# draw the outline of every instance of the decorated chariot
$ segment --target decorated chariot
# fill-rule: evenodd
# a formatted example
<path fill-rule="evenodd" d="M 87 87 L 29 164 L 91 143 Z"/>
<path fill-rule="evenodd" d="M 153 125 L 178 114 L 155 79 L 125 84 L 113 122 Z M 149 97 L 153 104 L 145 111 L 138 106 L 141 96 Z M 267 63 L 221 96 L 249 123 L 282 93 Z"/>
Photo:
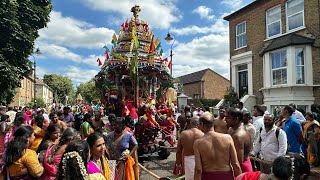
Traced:
<path fill-rule="evenodd" d="M 118 116 L 124 117 L 128 112 L 133 119 L 137 120 L 135 134 L 139 144 L 138 154 L 158 152 L 161 157 L 165 158 L 169 155 L 165 150 L 160 148 L 164 145 L 164 141 L 158 142 L 156 141 L 159 131 L 165 134 L 167 126 L 162 126 L 161 116 L 165 113 L 168 114 L 170 105 L 176 98 L 176 94 L 173 88 L 173 79 L 169 73 L 168 63 L 167 58 L 162 60 L 162 50 L 160 38 L 155 38 L 154 32 L 150 31 L 148 23 L 138 18 L 140 10 L 140 6 L 134 6 L 131 10 L 133 16 L 130 20 L 126 20 L 121 26 L 119 31 L 119 35 L 114 34 L 112 38 L 112 47 L 111 51 L 105 45 L 105 53 L 106 57 L 105 61 L 102 65 L 101 70 L 95 77 L 97 90 L 100 96 L 100 99 L 109 113 L 114 113 Z M 146 125 L 151 122 L 151 126 Z M 155 108 L 160 106 L 162 108 Z M 166 112 L 162 113 L 164 109 Z"/>

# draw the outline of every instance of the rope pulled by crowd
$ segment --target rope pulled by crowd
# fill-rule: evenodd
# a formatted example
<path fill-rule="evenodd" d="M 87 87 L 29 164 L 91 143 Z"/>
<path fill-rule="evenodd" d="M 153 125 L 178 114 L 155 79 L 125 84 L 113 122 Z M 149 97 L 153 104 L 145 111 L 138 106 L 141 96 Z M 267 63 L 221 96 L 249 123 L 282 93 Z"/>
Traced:
<path fill-rule="evenodd" d="M 170 180 L 170 178 L 165 177 L 161 177 L 152 172 L 145 167 L 139 163 L 140 164 L 138 164 L 141 169 L 145 171 L 152 176 L 159 180 Z M 180 180 L 185 178 L 185 176 L 181 176 L 177 178 L 174 179 L 176 180 Z"/>

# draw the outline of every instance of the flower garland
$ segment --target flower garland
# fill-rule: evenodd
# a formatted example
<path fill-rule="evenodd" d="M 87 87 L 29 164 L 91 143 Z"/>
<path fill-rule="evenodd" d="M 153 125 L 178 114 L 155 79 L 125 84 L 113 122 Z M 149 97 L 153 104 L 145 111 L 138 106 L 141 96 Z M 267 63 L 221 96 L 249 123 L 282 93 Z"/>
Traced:
<path fill-rule="evenodd" d="M 294 178 L 294 174 L 295 168 L 294 164 L 295 158 L 291 156 L 285 155 L 287 156 L 283 156 L 286 158 L 290 160 L 291 162 L 291 166 L 292 174 L 290 178 L 288 179 L 293 180 Z"/>
<path fill-rule="evenodd" d="M 86 168 L 85 169 L 83 161 L 82 159 L 78 152 L 74 151 L 66 153 L 63 156 L 62 162 L 63 176 L 64 178 L 66 175 L 66 165 L 68 160 L 74 158 L 76 158 L 80 171 L 80 172 L 84 179 L 89 180 L 89 178 Z"/>

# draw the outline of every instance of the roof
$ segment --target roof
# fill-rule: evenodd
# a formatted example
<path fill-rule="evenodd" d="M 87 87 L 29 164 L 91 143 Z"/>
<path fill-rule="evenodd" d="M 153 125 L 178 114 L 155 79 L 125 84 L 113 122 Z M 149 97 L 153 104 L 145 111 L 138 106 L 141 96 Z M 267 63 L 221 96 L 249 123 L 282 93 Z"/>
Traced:
<path fill-rule="evenodd" d="M 292 33 L 284 36 L 282 36 L 273 40 L 272 41 L 262 52 L 263 55 L 264 53 L 278 49 L 292 45 L 296 45 L 313 44 L 315 40 L 316 39 L 313 39 L 303 36 L 296 34 Z"/>
<path fill-rule="evenodd" d="M 227 80 L 228 81 L 227 79 L 214 71 L 209 68 L 206 69 L 192 73 L 182 76 L 176 78 L 179 79 L 181 84 L 188 84 L 190 83 L 202 81 L 203 76 L 204 76 L 207 71 L 210 71 L 219 76 Z"/>
<path fill-rule="evenodd" d="M 44 84 L 43 79 L 41 78 L 36 78 L 36 84 Z"/>
<path fill-rule="evenodd" d="M 52 90 L 51 86 L 50 88 L 46 83 L 45 84 L 42 78 L 38 78 L 37 76 L 36 81 L 36 85 L 42 86 L 46 86 L 48 89 Z"/>
<path fill-rule="evenodd" d="M 238 10 L 224 17 L 223 19 L 228 21 L 233 17 L 243 11 L 250 8 L 251 7 L 261 2 L 262 1 L 264 0 L 256 0 L 254 1 L 246 6 L 245 6 Z"/>

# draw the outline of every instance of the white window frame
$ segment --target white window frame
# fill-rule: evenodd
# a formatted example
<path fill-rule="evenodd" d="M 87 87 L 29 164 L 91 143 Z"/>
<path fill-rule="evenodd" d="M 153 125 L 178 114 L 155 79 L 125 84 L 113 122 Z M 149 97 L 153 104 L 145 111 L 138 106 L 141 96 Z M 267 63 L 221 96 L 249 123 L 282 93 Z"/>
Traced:
<path fill-rule="evenodd" d="M 294 52 L 295 50 L 294 54 L 295 68 L 296 73 L 295 71 L 295 83 L 298 84 L 297 81 L 297 67 L 303 67 L 304 71 L 303 78 L 303 83 L 299 83 L 299 84 L 303 84 L 302 85 L 306 83 L 306 72 L 305 70 L 306 66 L 305 62 L 306 64 L 306 57 L 305 52 L 306 54 L 306 49 L 304 47 L 296 46 L 298 47 L 294 47 Z M 303 51 L 303 65 L 297 65 L 296 58 L 296 50 L 298 49 L 302 49 Z"/>
<path fill-rule="evenodd" d="M 296 15 L 300 13 L 302 13 L 303 18 L 301 19 L 303 19 L 303 23 L 302 26 L 289 30 L 289 24 L 288 9 L 288 3 L 291 1 L 296 1 L 294 0 L 288 0 L 285 5 L 286 11 L 286 30 L 287 32 L 291 32 L 301 29 L 305 27 L 304 8 L 303 6 L 303 10 L 298 12 L 291 15 L 289 16 L 291 17 Z M 305 1 L 303 0 L 304 4 L 303 5 L 304 7 Z"/>
<path fill-rule="evenodd" d="M 270 73 L 271 75 L 271 82 L 272 86 L 276 86 L 287 85 L 288 83 L 288 50 L 286 49 L 281 49 L 271 52 L 270 53 L 270 65 L 271 69 L 270 67 L 271 73 Z M 281 52 L 281 51 L 285 51 L 286 53 L 286 66 L 281 67 L 277 68 L 274 68 L 273 70 L 272 65 L 272 57 L 271 55 L 272 53 Z M 286 71 L 286 75 L 287 73 L 286 79 L 286 83 L 280 84 L 273 84 L 274 81 L 273 72 L 279 70 L 283 70 L 285 69 Z"/>
<path fill-rule="evenodd" d="M 246 29 L 246 21 L 244 21 L 236 25 L 236 48 L 234 49 L 239 49 L 243 48 L 247 46 L 247 42 L 246 31 L 247 27 Z M 246 38 L 246 44 L 244 46 L 238 47 L 238 36 L 242 36 L 243 34 Z M 244 24 L 245 30 L 243 33 L 239 34 L 238 34 L 237 30 L 239 25 L 241 25 Z"/>
<path fill-rule="evenodd" d="M 276 5 L 278 6 L 275 6 L 271 8 L 266 11 L 266 37 L 267 39 L 271 38 L 276 37 L 282 34 L 282 28 L 281 13 L 281 5 Z M 280 19 L 278 21 L 274 21 L 274 22 L 268 24 L 268 12 L 277 8 L 280 8 Z M 272 36 L 269 36 L 269 30 L 268 26 L 274 23 L 279 22 L 280 20 L 280 33 Z"/>
<path fill-rule="evenodd" d="M 314 86 L 313 77 L 312 55 L 313 55 L 312 50 L 312 46 L 310 45 L 292 45 L 294 46 L 290 46 L 272 51 L 265 53 L 263 57 L 263 87 L 264 89 L 277 88 L 285 87 L 300 86 Z M 275 52 L 285 50 L 287 51 L 287 84 L 281 85 L 273 85 L 272 66 L 272 60 L 271 53 Z M 296 81 L 296 70 L 295 53 L 295 49 L 297 48 L 303 48 L 304 52 L 304 83 L 302 84 L 297 84 Z"/>

